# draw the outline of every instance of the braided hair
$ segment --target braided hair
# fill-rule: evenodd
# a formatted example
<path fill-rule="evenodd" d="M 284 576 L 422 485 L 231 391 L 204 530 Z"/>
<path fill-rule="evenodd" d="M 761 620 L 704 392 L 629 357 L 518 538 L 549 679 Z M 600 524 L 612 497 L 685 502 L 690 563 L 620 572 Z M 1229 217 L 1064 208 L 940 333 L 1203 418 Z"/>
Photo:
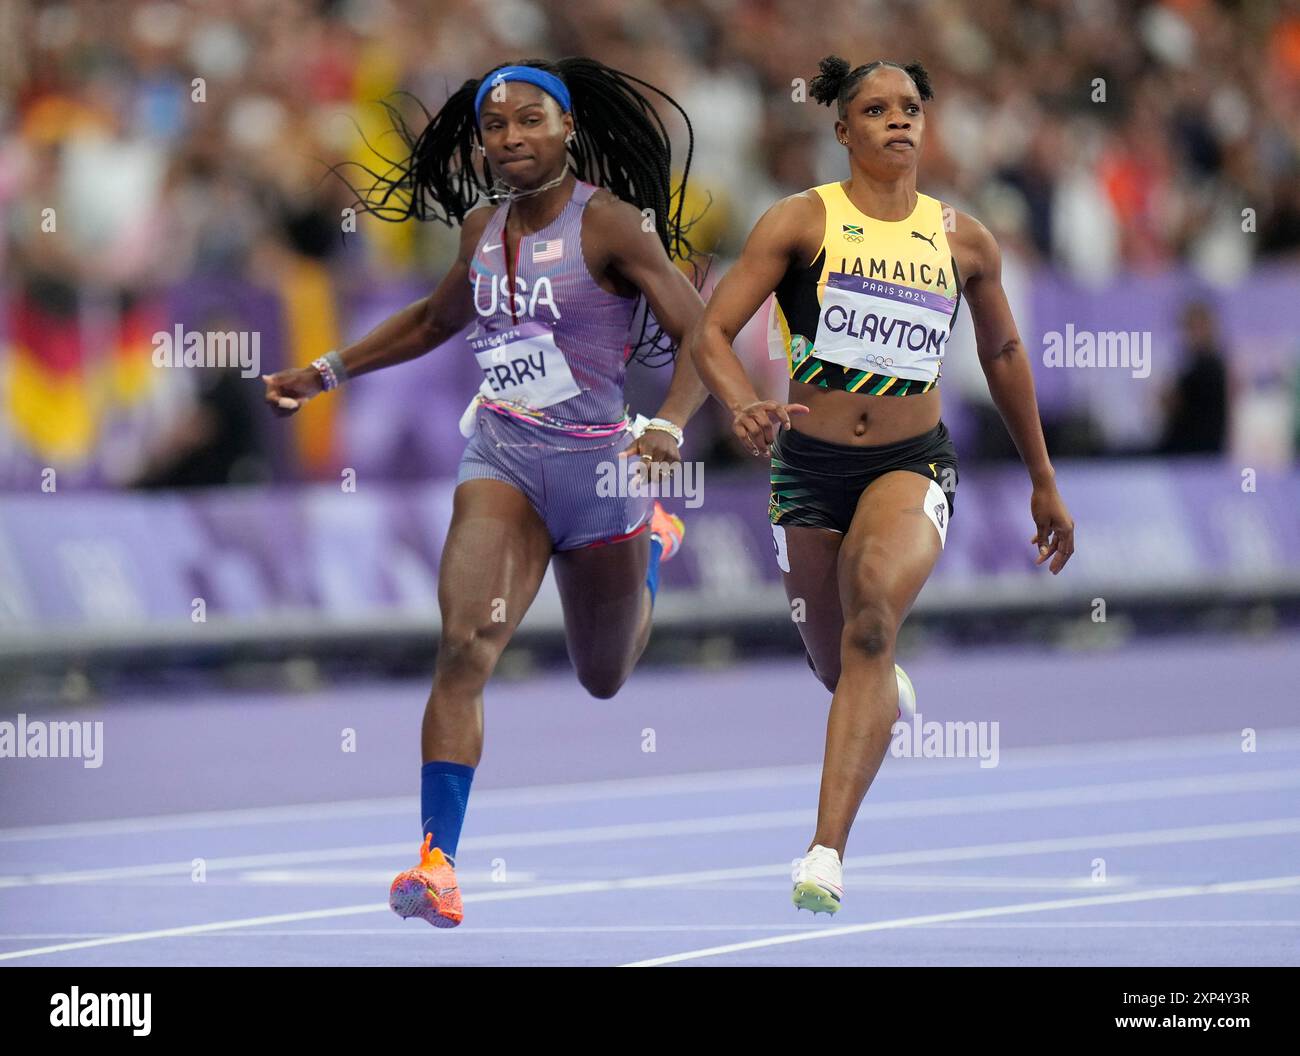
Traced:
<path fill-rule="evenodd" d="M 415 98 L 427 122 L 417 133 L 390 101 L 381 102 L 404 148 L 400 158 L 388 158 L 366 143 L 390 167 L 381 174 L 356 161 L 335 167 L 336 175 L 345 165 L 361 169 L 372 183 L 361 191 L 345 180 L 357 198 L 357 208 L 385 221 L 432 220 L 450 225 L 461 223 L 472 208 L 490 193 L 495 179 L 485 155 L 475 155 L 481 141 L 474 103 L 479 86 L 505 65 L 525 65 L 559 76 L 569 90 L 575 135 L 569 144 L 570 168 L 579 179 L 604 188 L 643 211 L 650 210 L 658 237 L 670 259 L 689 263 L 697 289 L 703 281 L 687 232 L 692 223 L 682 217 L 694 144 L 693 131 L 685 111 L 673 98 L 649 83 L 588 58 L 572 57 L 554 63 L 536 59 L 493 67 L 481 79 L 466 80 L 433 115 Z M 673 360 L 677 347 L 657 324 L 640 296 L 631 358 L 654 365 Z M 681 182 L 673 188 L 670 139 L 664 122 L 641 87 L 662 98 L 681 116 L 688 132 Z"/>
<path fill-rule="evenodd" d="M 848 104 L 856 95 L 861 81 L 883 65 L 902 70 L 912 79 L 922 100 L 927 102 L 933 98 L 933 92 L 927 71 L 918 60 L 904 65 L 887 60 L 878 60 L 852 69 L 847 60 L 835 55 L 829 55 L 819 61 L 819 74 L 809 82 L 809 94 L 818 102 L 824 105 L 836 102 L 839 119 L 845 120 Z"/>

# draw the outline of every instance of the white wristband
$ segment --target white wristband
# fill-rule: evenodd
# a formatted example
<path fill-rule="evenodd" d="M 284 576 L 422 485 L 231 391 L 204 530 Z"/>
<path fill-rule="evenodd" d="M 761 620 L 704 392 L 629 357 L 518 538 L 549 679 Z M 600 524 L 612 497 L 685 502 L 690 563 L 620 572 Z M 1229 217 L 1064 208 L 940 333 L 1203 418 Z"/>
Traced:
<path fill-rule="evenodd" d="M 673 437 L 680 449 L 684 442 L 684 434 L 681 428 L 671 421 L 663 418 L 655 418 L 646 420 L 639 416 L 637 423 L 640 428 L 636 433 L 637 437 L 652 429 L 666 432 Z"/>

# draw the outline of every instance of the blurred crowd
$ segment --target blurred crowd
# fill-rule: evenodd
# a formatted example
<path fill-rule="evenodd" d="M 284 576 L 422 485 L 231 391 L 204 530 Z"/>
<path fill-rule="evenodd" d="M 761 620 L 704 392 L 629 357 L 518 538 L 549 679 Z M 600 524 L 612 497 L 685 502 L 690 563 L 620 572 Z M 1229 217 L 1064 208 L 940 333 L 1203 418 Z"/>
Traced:
<path fill-rule="evenodd" d="M 1185 267 L 1211 281 L 1232 282 L 1266 261 L 1300 259 L 1300 0 L 825 0 L 814 8 L 799 0 L 154 0 L 0 1 L 0 270 L 11 315 L 4 339 L 14 341 L 15 298 L 41 319 L 75 315 L 85 336 L 87 308 L 122 313 L 171 283 L 195 277 L 241 278 L 283 290 L 285 275 L 318 275 L 343 305 L 349 286 L 364 279 L 441 274 L 455 237 L 440 225 L 386 225 L 363 217 L 355 237 L 341 238 L 339 214 L 353 196 L 325 167 L 397 149 L 377 100 L 405 89 L 435 109 L 450 88 L 510 59 L 585 54 L 648 80 L 679 100 L 694 125 L 690 212 L 704 210 L 693 239 L 724 261 L 735 254 L 761 210 L 783 195 L 844 175 L 844 159 L 829 130 L 834 116 L 800 91 L 823 55 L 924 61 L 934 86 L 920 186 L 985 220 L 1018 268 L 1052 268 L 1080 282 L 1101 284 L 1121 274 Z M 1226 384 L 1202 384 L 1187 392 L 1226 393 Z M 53 207 L 59 238 L 41 225 Z M 681 164 L 685 130 L 675 128 Z"/>

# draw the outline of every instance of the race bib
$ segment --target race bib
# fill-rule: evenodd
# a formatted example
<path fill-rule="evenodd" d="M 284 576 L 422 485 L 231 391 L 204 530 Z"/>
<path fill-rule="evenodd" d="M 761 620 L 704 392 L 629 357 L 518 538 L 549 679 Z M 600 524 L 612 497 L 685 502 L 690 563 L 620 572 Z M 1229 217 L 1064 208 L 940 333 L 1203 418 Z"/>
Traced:
<path fill-rule="evenodd" d="M 483 395 L 539 409 L 570 399 L 582 391 L 573 377 L 566 359 L 555 343 L 552 331 L 541 323 L 530 321 L 508 330 L 471 338 L 469 344 L 484 375 Z"/>
<path fill-rule="evenodd" d="M 937 380 L 956 300 L 937 292 L 922 290 L 877 279 L 831 272 L 824 287 L 814 351 L 816 357 L 855 370 L 865 370 L 904 379 L 928 381 Z"/>
<path fill-rule="evenodd" d="M 948 500 L 940 484 L 936 480 L 931 480 L 923 504 L 923 510 L 934 525 L 940 536 L 941 550 L 945 545 L 948 525 L 949 505 Z"/>

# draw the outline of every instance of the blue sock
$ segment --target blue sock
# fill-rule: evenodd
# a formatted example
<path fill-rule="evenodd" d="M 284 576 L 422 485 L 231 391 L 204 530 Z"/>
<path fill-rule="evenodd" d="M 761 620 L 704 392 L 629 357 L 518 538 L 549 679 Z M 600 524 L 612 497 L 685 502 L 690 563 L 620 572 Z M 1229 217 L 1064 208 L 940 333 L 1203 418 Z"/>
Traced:
<path fill-rule="evenodd" d="M 657 594 L 660 564 L 660 560 L 664 546 L 657 536 L 651 535 L 650 550 L 646 582 L 651 594 L 652 607 Z"/>
<path fill-rule="evenodd" d="M 421 799 L 424 834 L 433 833 L 432 846 L 438 847 L 450 858 L 454 859 L 466 810 L 474 768 L 466 765 L 445 761 L 423 763 L 421 770 Z"/>

